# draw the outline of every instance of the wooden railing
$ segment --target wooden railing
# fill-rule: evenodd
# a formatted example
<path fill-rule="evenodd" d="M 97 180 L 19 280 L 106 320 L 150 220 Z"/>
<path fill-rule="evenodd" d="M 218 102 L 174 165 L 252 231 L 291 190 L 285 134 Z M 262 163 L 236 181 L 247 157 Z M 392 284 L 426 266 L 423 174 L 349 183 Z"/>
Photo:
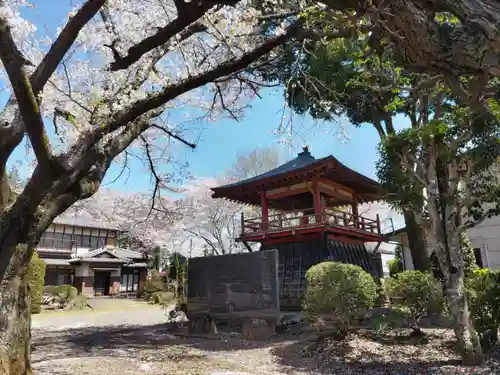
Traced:
<path fill-rule="evenodd" d="M 241 219 L 242 235 L 247 234 L 253 234 L 270 232 L 298 228 L 304 228 L 318 226 L 335 226 L 348 228 L 380 235 L 381 233 L 379 216 L 377 215 L 376 219 L 371 219 L 360 215 L 356 215 L 347 212 L 337 211 L 330 209 L 323 209 L 320 214 L 315 214 L 313 209 L 310 209 L 269 215 L 267 221 L 263 221 L 262 217 L 252 218 L 244 218 L 243 213 Z"/>

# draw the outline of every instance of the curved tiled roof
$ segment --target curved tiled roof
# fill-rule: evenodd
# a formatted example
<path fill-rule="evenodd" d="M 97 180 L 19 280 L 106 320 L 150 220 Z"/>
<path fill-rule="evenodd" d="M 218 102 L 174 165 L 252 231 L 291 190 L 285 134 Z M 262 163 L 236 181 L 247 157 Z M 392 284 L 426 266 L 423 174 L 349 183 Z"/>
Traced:
<path fill-rule="evenodd" d="M 250 204 L 259 204 L 260 200 L 258 190 L 281 185 L 291 184 L 290 180 L 310 180 L 313 176 L 322 177 L 348 187 L 355 191 L 359 196 L 361 202 L 367 202 L 381 199 L 383 195 L 380 185 L 375 181 L 349 168 L 332 156 L 316 159 L 310 153 L 307 147 L 304 147 L 303 151 L 294 159 L 276 168 L 262 174 L 234 183 L 212 188 L 213 193 L 212 198 L 227 198 L 232 200 Z"/>
<path fill-rule="evenodd" d="M 290 172 L 301 170 L 302 168 L 309 167 L 316 163 L 320 164 L 323 161 L 328 159 L 328 157 L 317 159 L 311 155 L 307 148 L 304 148 L 303 152 L 299 153 L 295 159 L 291 160 L 280 166 L 262 174 L 237 182 L 231 184 L 225 185 L 213 189 L 211 190 L 225 189 L 245 185 L 250 183 L 264 180 L 273 177 L 275 177 L 286 174 Z"/>
<path fill-rule="evenodd" d="M 116 262 L 129 263 L 135 260 L 147 260 L 143 253 L 126 249 L 102 247 L 91 251 L 89 251 L 78 257 L 71 260 L 71 262 L 83 262 Z M 98 256 L 105 253 L 107 253 L 113 257 L 111 258 L 104 258 Z"/>

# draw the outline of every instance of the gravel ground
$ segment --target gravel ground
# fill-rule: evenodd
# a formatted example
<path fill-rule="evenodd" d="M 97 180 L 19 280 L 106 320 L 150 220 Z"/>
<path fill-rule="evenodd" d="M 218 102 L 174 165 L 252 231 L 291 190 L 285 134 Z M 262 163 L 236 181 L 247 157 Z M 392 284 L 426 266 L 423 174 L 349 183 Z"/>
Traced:
<path fill-rule="evenodd" d="M 33 324 L 33 366 L 35 375 L 88 375 L 92 374 L 149 375 L 179 374 L 186 375 L 290 375 L 321 374 L 410 375 L 425 374 L 448 375 L 464 374 L 487 375 L 500 373 L 499 355 L 489 359 L 487 366 L 480 368 L 464 368 L 458 364 L 458 359 L 452 349 L 453 338 L 451 332 L 444 330 L 427 330 L 430 339 L 428 343 L 417 343 L 402 339 L 409 333 L 402 330 L 375 334 L 369 331 L 359 333 L 340 343 L 328 340 L 312 348 L 306 335 L 287 335 L 267 343 L 246 341 L 237 336 L 225 334 L 215 337 L 189 337 L 184 330 L 172 332 L 164 325 L 165 318 L 161 309 L 148 308 L 129 311 L 76 314 L 35 318 Z"/>

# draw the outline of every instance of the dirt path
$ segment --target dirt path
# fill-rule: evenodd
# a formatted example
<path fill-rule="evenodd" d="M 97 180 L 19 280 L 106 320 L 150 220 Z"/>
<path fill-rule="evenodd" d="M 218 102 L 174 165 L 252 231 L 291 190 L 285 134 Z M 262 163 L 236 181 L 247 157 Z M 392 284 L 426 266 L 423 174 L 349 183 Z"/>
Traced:
<path fill-rule="evenodd" d="M 233 335 L 225 334 L 204 338 L 190 336 L 184 331 L 171 331 L 167 327 L 163 310 L 139 305 L 137 308 L 118 311 L 67 313 L 35 316 L 33 320 L 33 366 L 35 375 L 89 375 L 98 373 L 102 375 L 171 375 L 283 375 L 418 375 L 422 374 L 445 375 L 491 375 L 500 367 L 500 354 L 495 354 L 486 367 L 476 369 L 464 368 L 457 362 L 458 358 L 452 349 L 453 337 L 451 332 L 444 330 L 432 330 L 428 344 L 397 343 L 388 331 L 383 338 L 376 332 L 369 332 L 363 336 L 355 336 L 345 342 L 328 345 L 312 354 L 304 351 L 305 339 L 302 335 L 277 338 L 271 342 L 250 342 Z"/>

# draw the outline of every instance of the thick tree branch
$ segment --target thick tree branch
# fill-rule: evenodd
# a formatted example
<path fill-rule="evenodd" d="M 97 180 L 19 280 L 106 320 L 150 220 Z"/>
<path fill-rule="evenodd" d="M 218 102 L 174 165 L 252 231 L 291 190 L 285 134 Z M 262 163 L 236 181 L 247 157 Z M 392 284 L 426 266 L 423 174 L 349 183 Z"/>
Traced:
<path fill-rule="evenodd" d="M 245 54 L 237 59 L 223 63 L 212 69 L 200 74 L 192 76 L 178 83 L 165 88 L 157 94 L 152 95 L 145 99 L 135 102 L 131 107 L 126 110 L 119 112 L 114 116 L 112 128 L 131 121 L 145 113 L 151 110 L 161 106 L 180 95 L 214 81 L 222 77 L 231 75 L 245 69 L 251 64 L 288 40 L 297 34 L 298 29 L 296 26 L 292 26 L 283 34 L 268 40 L 252 51 Z"/>
<path fill-rule="evenodd" d="M 53 158 L 50 148 L 49 140 L 47 136 L 36 97 L 31 87 L 26 70 L 25 71 L 26 60 L 18 49 L 13 38 L 10 27 L 7 20 L 4 16 L 0 18 L 0 57 L 6 70 L 14 92 L 19 108 L 20 114 L 22 118 L 32 146 L 39 164 L 46 167 L 50 165 Z"/>
<path fill-rule="evenodd" d="M 179 34 L 180 39 L 184 40 L 196 33 L 204 31 L 206 29 L 201 23 L 192 23 L 198 20 L 209 10 L 217 4 L 223 4 L 226 2 L 204 1 L 183 3 L 182 7 L 177 9 L 182 9 L 178 14 L 177 18 L 158 30 L 155 34 L 146 38 L 137 44 L 129 48 L 126 55 L 121 57 L 115 52 L 115 61 L 111 63 L 110 68 L 113 71 L 126 69 L 139 60 L 145 54 L 156 48 L 161 46 L 170 41 L 175 35 Z M 230 3 L 236 3 L 240 0 L 235 0 Z"/>
<path fill-rule="evenodd" d="M 386 135 L 386 134 L 382 126 L 381 121 L 377 120 L 374 120 L 373 125 L 377 131 L 381 140 L 385 139 Z"/>
<path fill-rule="evenodd" d="M 35 97 L 40 93 L 61 60 L 73 44 L 79 33 L 85 24 L 94 16 L 98 9 L 106 0 L 88 0 L 65 26 L 60 34 L 49 50 L 47 54 L 31 76 L 30 81 L 33 93 Z M 2 132 L 0 144 L 2 151 L 0 157 L 0 169 L 5 169 L 5 165 L 10 155 L 17 145 L 21 142 L 24 133 L 23 122 L 19 116 L 17 109 L 17 104 L 13 97 L 11 97 L 4 108 L 0 117 L 2 124 L 0 128 Z"/>
<path fill-rule="evenodd" d="M 237 59 L 223 63 L 212 69 L 200 74 L 192 76 L 172 85 L 166 87 L 158 93 L 137 101 L 126 109 L 115 113 L 110 122 L 94 130 L 89 131 L 85 134 L 75 143 L 70 151 L 65 155 L 65 159 L 70 163 L 74 160 L 78 159 L 78 155 L 83 155 L 106 135 L 120 129 L 124 124 L 128 124 L 136 121 L 136 119 L 150 111 L 155 111 L 154 115 L 147 115 L 152 118 L 160 115 L 164 104 L 185 93 L 225 76 L 230 76 L 243 70 L 251 64 L 274 49 L 287 41 L 298 33 L 299 28 L 295 25 L 289 28 L 287 32 L 276 37 L 269 39 L 258 47 Z"/>

